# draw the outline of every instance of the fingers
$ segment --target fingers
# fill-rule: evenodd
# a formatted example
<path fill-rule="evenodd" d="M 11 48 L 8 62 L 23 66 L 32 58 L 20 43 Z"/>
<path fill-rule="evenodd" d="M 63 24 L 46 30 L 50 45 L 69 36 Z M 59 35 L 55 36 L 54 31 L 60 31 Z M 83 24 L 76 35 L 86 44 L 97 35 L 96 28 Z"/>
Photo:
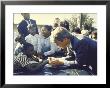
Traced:
<path fill-rule="evenodd" d="M 50 65 L 52 59 L 50 58 L 52 57 L 48 57 L 48 59 L 47 59 Z"/>
<path fill-rule="evenodd" d="M 64 64 L 64 62 L 60 61 L 59 58 L 49 57 L 48 58 L 49 64 L 53 66 L 56 66 Z"/>

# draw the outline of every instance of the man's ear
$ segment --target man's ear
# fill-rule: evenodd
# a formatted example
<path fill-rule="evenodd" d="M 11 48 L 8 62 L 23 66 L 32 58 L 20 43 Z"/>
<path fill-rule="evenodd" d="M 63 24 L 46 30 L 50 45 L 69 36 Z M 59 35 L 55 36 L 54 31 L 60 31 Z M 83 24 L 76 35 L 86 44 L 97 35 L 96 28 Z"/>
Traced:
<path fill-rule="evenodd" d="M 70 40 L 68 38 L 64 38 L 65 42 L 70 43 Z"/>

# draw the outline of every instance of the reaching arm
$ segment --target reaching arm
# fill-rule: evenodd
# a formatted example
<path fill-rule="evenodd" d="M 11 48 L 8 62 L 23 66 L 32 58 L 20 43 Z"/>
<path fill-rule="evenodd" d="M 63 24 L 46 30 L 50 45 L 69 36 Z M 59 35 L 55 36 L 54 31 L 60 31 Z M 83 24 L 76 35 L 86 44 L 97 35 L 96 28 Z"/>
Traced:
<path fill-rule="evenodd" d="M 45 57 L 46 56 L 54 54 L 58 49 L 58 48 L 55 43 L 51 43 L 51 50 L 46 52 L 44 52 Z"/>
<path fill-rule="evenodd" d="M 49 57 L 48 60 L 49 60 L 49 64 L 54 66 L 57 65 L 64 65 L 69 66 L 75 64 L 77 64 L 77 61 L 76 60 L 72 61 L 69 61 L 65 60 L 65 57 L 59 58 Z"/>

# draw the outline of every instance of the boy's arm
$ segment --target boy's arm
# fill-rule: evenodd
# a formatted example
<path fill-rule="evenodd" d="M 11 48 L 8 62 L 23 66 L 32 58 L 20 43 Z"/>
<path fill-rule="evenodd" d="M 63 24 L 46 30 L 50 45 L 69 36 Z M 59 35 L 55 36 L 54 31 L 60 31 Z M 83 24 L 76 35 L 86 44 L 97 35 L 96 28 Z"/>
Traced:
<path fill-rule="evenodd" d="M 54 54 L 57 48 L 57 46 L 53 43 L 52 42 L 50 48 L 51 46 L 51 50 L 46 52 L 44 52 L 45 57 L 46 56 Z"/>

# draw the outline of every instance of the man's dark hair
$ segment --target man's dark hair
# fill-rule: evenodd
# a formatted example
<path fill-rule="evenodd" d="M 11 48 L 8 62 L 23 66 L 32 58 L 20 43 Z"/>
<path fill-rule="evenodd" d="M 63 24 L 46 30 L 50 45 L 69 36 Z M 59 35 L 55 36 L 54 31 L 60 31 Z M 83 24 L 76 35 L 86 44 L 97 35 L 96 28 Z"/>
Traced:
<path fill-rule="evenodd" d="M 57 40 L 59 41 L 63 41 L 64 38 L 68 38 L 68 40 L 71 36 L 71 35 L 68 30 L 65 30 L 67 29 L 63 27 L 60 27 L 56 28 L 52 34 L 54 42 Z"/>

